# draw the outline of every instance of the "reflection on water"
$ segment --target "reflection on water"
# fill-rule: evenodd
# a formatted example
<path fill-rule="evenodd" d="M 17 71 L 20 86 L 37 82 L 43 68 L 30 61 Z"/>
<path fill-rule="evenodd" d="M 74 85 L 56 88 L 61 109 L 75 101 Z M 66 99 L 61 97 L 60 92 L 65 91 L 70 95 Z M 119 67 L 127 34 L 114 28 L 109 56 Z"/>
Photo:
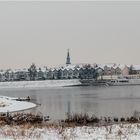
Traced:
<path fill-rule="evenodd" d="M 135 110 L 140 111 L 140 86 L 124 86 L 119 87 L 67 87 L 63 88 L 45 89 L 1 89 L 0 92 L 1 95 L 9 96 L 24 97 L 29 96 L 33 99 L 32 101 L 36 103 L 41 104 L 42 105 L 30 111 L 35 112 L 39 112 L 45 114 L 43 115 L 48 115 L 53 119 L 62 119 L 66 117 L 66 112 L 69 116 L 69 114 L 76 113 L 87 113 L 90 115 L 94 114 L 97 116 L 116 116 L 118 117 L 123 116 L 134 115 L 133 114 Z"/>

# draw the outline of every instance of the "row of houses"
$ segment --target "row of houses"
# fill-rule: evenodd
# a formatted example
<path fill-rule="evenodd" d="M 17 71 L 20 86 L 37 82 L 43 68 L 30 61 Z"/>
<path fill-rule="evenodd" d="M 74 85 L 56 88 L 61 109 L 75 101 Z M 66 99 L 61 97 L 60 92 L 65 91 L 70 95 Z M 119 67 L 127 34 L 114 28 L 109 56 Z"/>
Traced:
<path fill-rule="evenodd" d="M 98 66 L 102 68 L 104 72 L 102 73 L 105 75 L 129 75 L 129 67 L 131 67 L 127 65 L 115 64 L 107 64 L 105 65 L 99 65 L 101 66 Z"/>
<path fill-rule="evenodd" d="M 129 65 L 111 64 L 98 65 L 96 64 L 91 65 L 87 64 L 79 64 L 75 65 L 66 65 L 58 67 L 50 68 L 45 67 L 37 69 L 36 71 L 36 75 L 35 80 L 39 80 L 56 79 L 76 79 L 81 78 L 81 75 L 84 75 L 84 77 L 88 77 L 93 78 L 93 77 L 95 73 L 94 69 L 97 72 L 99 77 L 112 75 L 129 75 L 130 73 L 130 69 L 136 74 L 140 74 L 140 66 L 138 65 Z M 28 69 L 18 70 L 12 70 L 8 69 L 10 70 L 1 70 L 0 73 L 0 81 L 15 81 L 30 80 L 30 75 Z M 83 73 L 83 72 L 86 68 L 87 70 L 87 71 Z M 88 73 L 88 71 L 90 68 L 90 73 Z"/>
<path fill-rule="evenodd" d="M 36 75 L 35 80 L 39 80 L 56 79 L 78 79 L 83 70 L 85 65 L 69 65 L 65 66 L 61 66 L 59 67 L 49 68 L 45 67 L 37 69 L 36 71 Z M 5 70 L 7 71 L 1 70 L 0 73 L 0 81 L 17 81 L 28 80 L 26 81 L 30 80 L 30 74 L 28 70 L 29 69 L 24 69 L 22 70 Z"/>

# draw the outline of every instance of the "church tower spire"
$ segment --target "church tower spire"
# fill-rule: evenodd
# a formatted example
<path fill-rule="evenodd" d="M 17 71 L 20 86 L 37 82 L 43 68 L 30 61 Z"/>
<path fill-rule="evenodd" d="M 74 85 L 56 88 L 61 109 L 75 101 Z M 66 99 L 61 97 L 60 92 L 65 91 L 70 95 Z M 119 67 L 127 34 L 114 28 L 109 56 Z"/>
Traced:
<path fill-rule="evenodd" d="M 66 61 L 66 65 L 67 65 L 71 64 L 70 60 L 70 56 L 69 49 L 68 49 Z"/>

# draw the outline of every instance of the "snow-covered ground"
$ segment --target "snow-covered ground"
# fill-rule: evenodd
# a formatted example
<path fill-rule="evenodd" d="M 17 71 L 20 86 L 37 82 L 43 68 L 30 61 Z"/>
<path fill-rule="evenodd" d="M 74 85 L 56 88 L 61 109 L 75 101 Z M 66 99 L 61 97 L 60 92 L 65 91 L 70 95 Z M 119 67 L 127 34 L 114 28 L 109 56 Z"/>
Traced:
<path fill-rule="evenodd" d="M 51 128 L 39 128 L 29 127 L 29 125 L 23 126 L 13 126 L 13 128 L 6 126 L 1 127 L 0 132 L 0 140 L 21 140 L 19 139 L 26 140 L 139 140 L 140 138 L 140 124 L 120 124 L 118 125 L 107 126 L 97 127 L 88 127 L 84 126 L 82 127 L 64 128 L 60 127 L 56 128 L 49 127 Z"/>
<path fill-rule="evenodd" d="M 46 131 L 46 133 L 42 139 L 45 140 L 49 139 L 54 140 L 58 140 L 66 138 L 70 140 L 121 140 L 139 140 L 140 138 L 140 124 L 126 124 L 124 125 L 114 125 L 110 126 L 94 127 L 85 127 L 87 126 L 81 127 L 69 128 L 65 129 L 61 134 L 61 130 L 53 131 Z"/>
<path fill-rule="evenodd" d="M 40 88 L 53 87 L 57 87 L 70 86 L 77 85 L 81 84 L 78 79 L 74 79 L 70 80 L 52 80 L 36 81 L 23 81 L 7 82 L 0 82 L 0 88 Z"/>
<path fill-rule="evenodd" d="M 20 101 L 16 101 L 15 98 L 3 96 L 0 96 L 0 113 L 3 112 L 3 113 L 6 112 L 13 112 L 23 110 L 29 109 L 37 106 L 36 105 L 36 104 L 30 102 Z"/>

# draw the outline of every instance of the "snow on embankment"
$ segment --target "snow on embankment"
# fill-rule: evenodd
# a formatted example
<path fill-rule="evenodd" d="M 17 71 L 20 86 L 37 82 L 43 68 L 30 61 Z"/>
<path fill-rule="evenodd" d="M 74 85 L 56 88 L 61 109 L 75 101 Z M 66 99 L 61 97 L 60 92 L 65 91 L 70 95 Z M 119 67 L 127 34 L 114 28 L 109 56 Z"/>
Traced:
<path fill-rule="evenodd" d="M 90 127 L 82 126 L 84 127 L 67 128 L 63 130 L 65 131 L 61 131 L 63 129 L 60 129 L 60 131 L 53 130 L 52 131 L 48 130 L 45 131 L 44 136 L 42 139 L 43 140 L 49 140 L 47 139 L 56 140 L 66 139 L 71 140 L 140 140 L 140 124 L 117 124 L 119 125 L 115 124 L 117 125 L 104 126 L 100 127 Z"/>
<path fill-rule="evenodd" d="M 32 126 L 31 128 L 28 124 L 24 126 L 18 125 L 20 126 L 11 126 L 13 127 L 7 125 L 5 126 L 1 126 L 0 133 L 0 140 L 140 140 L 140 124 L 127 124 L 121 125 L 123 124 L 109 125 L 111 126 L 91 127 L 84 126 L 82 127 L 78 127 L 62 128 L 62 126 L 53 128 L 51 128 L 51 126 L 39 128 Z"/>
<path fill-rule="evenodd" d="M 53 87 L 59 87 L 68 86 L 72 86 L 81 84 L 78 79 L 74 79 L 70 80 L 52 80 L 36 81 L 22 81 L 6 82 L 0 82 L 0 88 L 38 88 Z"/>
<path fill-rule="evenodd" d="M 36 104 L 28 102 L 22 101 L 16 101 L 15 98 L 8 97 L 4 96 L 0 96 L 0 113 L 11 112 L 19 111 L 29 109 L 37 106 L 36 105 Z"/>

